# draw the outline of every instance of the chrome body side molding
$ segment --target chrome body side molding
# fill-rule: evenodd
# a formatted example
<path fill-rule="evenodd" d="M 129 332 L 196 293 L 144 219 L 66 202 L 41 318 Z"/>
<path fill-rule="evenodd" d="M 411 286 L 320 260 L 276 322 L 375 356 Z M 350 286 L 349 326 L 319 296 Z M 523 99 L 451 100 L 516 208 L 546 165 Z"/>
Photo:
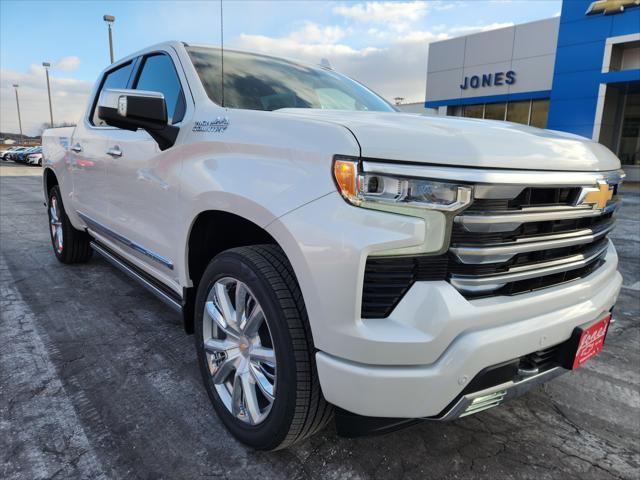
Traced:
<path fill-rule="evenodd" d="M 97 232 L 109 237 L 130 248 L 144 255 L 167 268 L 173 270 L 174 266 L 171 260 L 151 250 L 150 250 L 105 226 L 99 222 L 91 218 L 79 211 L 76 212 L 80 217 L 89 227 Z"/>

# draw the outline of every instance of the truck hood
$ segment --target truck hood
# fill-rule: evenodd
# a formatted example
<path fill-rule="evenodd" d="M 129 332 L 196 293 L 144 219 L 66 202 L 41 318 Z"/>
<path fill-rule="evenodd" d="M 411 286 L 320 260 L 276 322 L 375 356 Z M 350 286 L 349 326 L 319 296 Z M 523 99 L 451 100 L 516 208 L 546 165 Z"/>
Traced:
<path fill-rule="evenodd" d="M 579 136 L 562 132 L 539 129 L 514 123 L 451 117 L 399 113 L 363 112 L 311 109 L 283 109 L 276 112 L 285 115 L 290 115 L 339 124 L 350 130 L 360 144 L 362 157 L 383 160 L 470 167 L 562 171 L 605 171 L 621 168 L 617 157 L 606 147 Z"/>

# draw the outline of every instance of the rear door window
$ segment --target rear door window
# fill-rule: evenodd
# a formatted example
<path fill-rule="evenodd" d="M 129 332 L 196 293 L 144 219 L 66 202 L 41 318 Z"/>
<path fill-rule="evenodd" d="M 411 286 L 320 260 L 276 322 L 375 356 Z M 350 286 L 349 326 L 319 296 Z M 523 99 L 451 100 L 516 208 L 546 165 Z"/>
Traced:
<path fill-rule="evenodd" d="M 106 126 L 105 122 L 98 118 L 97 107 L 97 102 L 102 91 L 106 89 L 123 89 L 127 88 L 128 83 L 133 67 L 133 62 L 130 62 L 117 68 L 106 74 L 103 80 L 100 90 L 98 91 L 94 101 L 92 117 L 91 123 L 96 126 Z"/>

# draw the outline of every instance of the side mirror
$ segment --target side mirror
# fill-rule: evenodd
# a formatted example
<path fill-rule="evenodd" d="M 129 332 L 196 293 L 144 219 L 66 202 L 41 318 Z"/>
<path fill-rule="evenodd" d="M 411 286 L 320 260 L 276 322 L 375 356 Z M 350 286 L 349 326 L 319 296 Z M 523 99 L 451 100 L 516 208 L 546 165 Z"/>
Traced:
<path fill-rule="evenodd" d="M 139 90 L 121 89 L 107 89 L 102 91 L 98 100 L 98 117 L 108 125 L 127 130 L 135 131 L 140 128 L 148 132 L 158 144 L 161 150 L 165 150 L 174 144 L 178 134 L 179 128 L 168 124 L 166 104 L 163 93 Z"/>

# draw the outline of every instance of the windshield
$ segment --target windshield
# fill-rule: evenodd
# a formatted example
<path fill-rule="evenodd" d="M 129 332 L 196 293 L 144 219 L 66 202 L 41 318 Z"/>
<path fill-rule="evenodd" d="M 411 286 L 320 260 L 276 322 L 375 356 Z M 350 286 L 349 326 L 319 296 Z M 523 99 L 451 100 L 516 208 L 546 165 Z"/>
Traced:
<path fill-rule="evenodd" d="M 220 78 L 222 64 L 220 49 L 203 47 L 186 47 L 191 59 L 210 99 L 219 105 L 234 108 L 270 111 L 285 108 L 307 108 L 390 112 L 395 110 L 384 100 L 362 85 L 331 70 L 320 68 L 315 68 L 268 56 L 234 51 L 224 51 L 224 102 L 222 96 L 222 90 Z"/>

